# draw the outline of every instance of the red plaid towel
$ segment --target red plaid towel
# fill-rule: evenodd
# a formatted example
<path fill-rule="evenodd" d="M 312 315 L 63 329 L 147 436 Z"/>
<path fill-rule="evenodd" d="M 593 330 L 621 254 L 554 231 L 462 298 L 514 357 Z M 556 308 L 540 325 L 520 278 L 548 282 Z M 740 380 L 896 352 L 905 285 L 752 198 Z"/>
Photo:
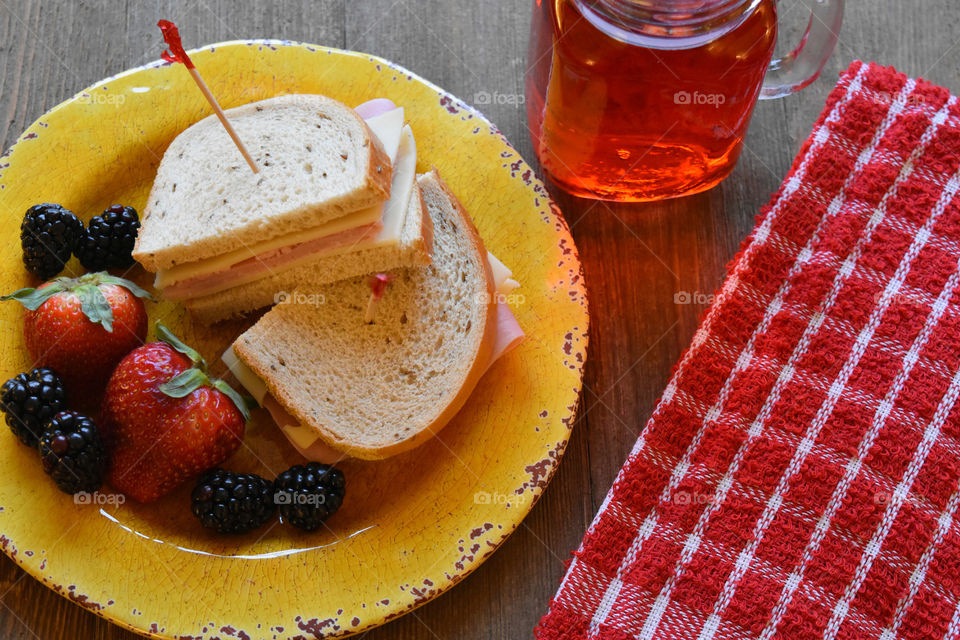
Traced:
<path fill-rule="evenodd" d="M 589 530 L 537 632 L 539 638 L 667 639 L 956 638 L 960 632 L 960 301 L 960 104 L 946 90 L 882 67 L 857 62 L 845 72 L 786 179 L 753 231 Z"/>

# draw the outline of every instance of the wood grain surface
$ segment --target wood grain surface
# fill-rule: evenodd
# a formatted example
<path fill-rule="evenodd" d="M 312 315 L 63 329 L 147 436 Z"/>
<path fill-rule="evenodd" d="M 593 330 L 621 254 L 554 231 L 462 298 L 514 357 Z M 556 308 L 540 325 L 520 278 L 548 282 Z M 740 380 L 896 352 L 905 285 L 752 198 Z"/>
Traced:
<path fill-rule="evenodd" d="M 409 615 L 364 635 L 370 639 L 528 639 L 560 581 L 568 555 L 577 545 L 654 406 L 675 363 L 690 340 L 710 294 L 722 283 L 725 266 L 751 229 L 756 212 L 776 190 L 839 73 L 855 58 L 894 65 L 902 71 L 960 91 L 960 10 L 954 0 L 853 0 L 849 3 L 839 45 L 819 81 L 797 96 L 758 104 L 739 166 L 728 180 L 713 191 L 690 198 L 649 205 L 614 206 L 571 198 L 553 190 L 573 231 L 585 268 L 592 318 L 590 353 L 580 416 L 558 474 L 523 526 L 477 571 L 449 593 Z M 0 146 L 6 148 L 40 114 L 99 79 L 157 58 L 163 47 L 156 23 L 160 17 L 178 22 L 186 46 L 247 37 L 285 38 L 374 53 L 407 67 L 484 111 L 529 161 L 534 160 L 520 98 L 483 105 L 485 95 L 522 96 L 530 13 L 528 0 L 256 0 L 213 0 L 134 2 L 118 0 L 0 0 Z M 126 639 L 135 637 L 54 594 L 0 555 L 0 638 Z M 808 0 L 781 0 L 779 6 L 783 26 L 780 49 L 789 51 L 806 22 Z M 680 292 L 689 293 L 694 304 L 674 303 Z M 0 215 L 21 216 L 22 212 L 6 210 L 0 195 Z"/>

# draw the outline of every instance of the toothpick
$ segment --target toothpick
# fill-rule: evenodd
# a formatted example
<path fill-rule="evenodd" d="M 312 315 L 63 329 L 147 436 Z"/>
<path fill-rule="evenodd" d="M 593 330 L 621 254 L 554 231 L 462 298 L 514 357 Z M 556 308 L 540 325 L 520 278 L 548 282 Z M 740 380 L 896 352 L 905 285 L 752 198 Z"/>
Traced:
<path fill-rule="evenodd" d="M 157 25 L 161 29 L 165 41 L 170 48 L 162 53 L 162 59 L 170 63 L 182 63 L 187 69 L 231 138 L 254 173 L 259 173 L 258 167 L 225 115 L 223 110 L 184 50 L 177 27 L 172 22 L 165 20 L 160 20 Z"/>
<path fill-rule="evenodd" d="M 364 322 L 371 325 L 374 321 L 374 314 L 377 303 L 383 296 L 390 281 L 395 277 L 390 274 L 380 273 L 370 277 L 369 284 L 371 290 L 371 294 L 365 311 Z"/>

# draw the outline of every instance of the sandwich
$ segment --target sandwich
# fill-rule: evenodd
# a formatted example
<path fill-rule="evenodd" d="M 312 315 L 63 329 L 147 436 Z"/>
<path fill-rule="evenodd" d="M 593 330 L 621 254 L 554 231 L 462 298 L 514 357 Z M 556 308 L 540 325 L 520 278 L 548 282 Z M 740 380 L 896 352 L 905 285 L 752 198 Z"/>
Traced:
<path fill-rule="evenodd" d="M 185 129 L 164 153 L 146 206 L 133 256 L 145 269 L 156 274 L 155 284 L 164 298 L 183 302 L 198 321 L 211 323 L 274 304 L 277 296 L 303 285 L 313 286 L 366 273 L 429 264 L 432 232 L 416 179 L 416 144 L 410 127 L 404 123 L 404 110 L 383 99 L 352 109 L 333 99 L 317 95 L 285 95 L 227 110 L 226 115 L 253 156 L 260 172 L 254 174 L 213 115 Z"/>
<path fill-rule="evenodd" d="M 417 178 L 418 189 L 433 228 L 432 264 L 396 269 L 371 323 L 364 312 L 370 296 L 369 278 L 359 277 L 321 286 L 301 287 L 289 301 L 276 305 L 233 343 L 223 360 L 245 388 L 266 408 L 294 446 L 308 459 L 331 464 L 346 456 L 372 460 L 386 458 L 412 449 L 438 433 L 464 405 L 489 365 L 523 339 L 523 333 L 502 297 L 517 285 L 508 269 L 486 251 L 474 225 L 461 203 L 434 171 Z"/>

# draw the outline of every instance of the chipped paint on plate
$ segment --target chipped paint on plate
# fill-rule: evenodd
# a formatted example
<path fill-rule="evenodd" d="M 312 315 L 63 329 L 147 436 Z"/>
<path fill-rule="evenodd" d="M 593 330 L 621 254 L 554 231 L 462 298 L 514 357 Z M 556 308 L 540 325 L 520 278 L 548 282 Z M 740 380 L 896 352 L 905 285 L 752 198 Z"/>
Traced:
<path fill-rule="evenodd" d="M 513 269 L 521 285 L 509 302 L 529 338 L 487 372 L 463 410 L 436 439 L 409 453 L 381 462 L 346 461 L 342 466 L 349 481 L 346 502 L 325 531 L 309 534 L 276 524 L 237 538 L 205 532 L 189 513 L 189 486 L 152 505 L 134 505 L 106 488 L 80 501 L 61 493 L 43 476 L 38 459 L 4 431 L 0 448 L 0 547 L 29 573 L 72 601 L 124 627 L 155 637 L 228 638 L 329 637 L 361 632 L 414 609 L 459 582 L 489 556 L 521 522 L 548 484 L 565 449 L 576 412 L 587 343 L 588 314 L 581 268 L 570 233 L 541 183 L 494 126 L 477 111 L 423 79 L 387 61 L 369 55 L 283 41 L 227 42 L 199 49 L 191 55 L 225 108 L 287 93 L 323 93 L 353 105 L 374 97 L 388 97 L 404 107 L 417 140 L 419 172 L 435 165 L 471 213 L 489 249 Z M 4 205 L 0 228 L 0 291 L 7 292 L 31 283 L 20 262 L 18 234 L 21 211 L 38 202 L 59 202 L 86 218 L 117 201 L 142 209 L 163 150 L 180 131 L 210 112 L 185 70 L 158 61 L 100 82 L 42 116 L 0 160 L 0 192 Z M 260 411 L 247 430 L 246 445 L 227 466 L 272 475 L 301 460 Z M 148 302 L 150 318 L 166 322 L 213 361 L 250 321 L 208 328 L 192 324 L 180 305 Z M 0 374 L 4 379 L 31 366 L 21 335 L 22 309 L 12 303 L 0 305 Z M 130 275 L 141 284 L 150 284 L 150 276 L 138 268 Z"/>

